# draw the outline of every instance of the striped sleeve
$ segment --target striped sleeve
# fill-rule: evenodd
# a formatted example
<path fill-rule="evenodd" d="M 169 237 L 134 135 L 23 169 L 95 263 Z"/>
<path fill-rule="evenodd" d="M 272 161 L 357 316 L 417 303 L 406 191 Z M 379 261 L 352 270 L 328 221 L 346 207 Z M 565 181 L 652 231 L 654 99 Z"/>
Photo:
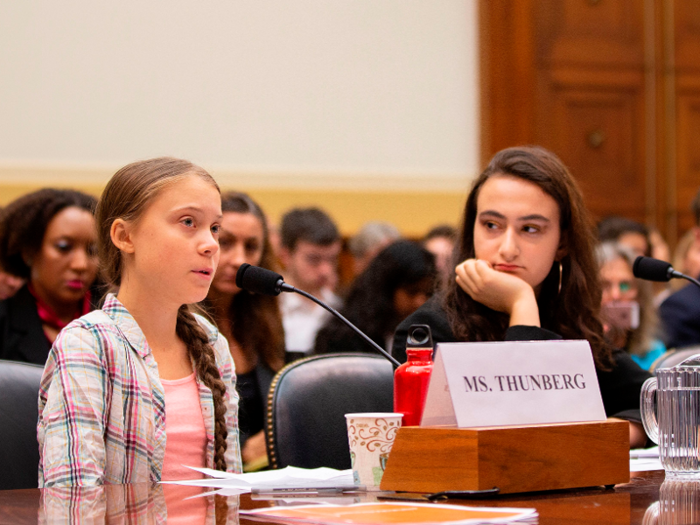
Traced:
<path fill-rule="evenodd" d="M 40 456 L 39 487 L 103 484 L 106 458 L 104 438 L 110 395 L 110 389 L 106 368 L 102 361 L 102 343 L 95 332 L 99 328 L 92 326 L 90 330 L 78 325 L 63 330 L 59 335 L 50 353 L 40 387 L 38 433 Z"/>

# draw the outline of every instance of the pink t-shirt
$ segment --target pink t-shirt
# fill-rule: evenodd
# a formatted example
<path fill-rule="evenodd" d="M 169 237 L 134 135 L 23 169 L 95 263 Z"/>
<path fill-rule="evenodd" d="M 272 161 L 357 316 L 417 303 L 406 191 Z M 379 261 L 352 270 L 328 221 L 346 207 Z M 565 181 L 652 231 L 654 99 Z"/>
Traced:
<path fill-rule="evenodd" d="M 166 445 L 161 480 L 177 480 L 203 478 L 204 475 L 182 466 L 206 467 L 206 455 L 207 437 L 201 409 L 199 394 L 194 372 L 185 378 L 174 380 L 161 380 L 165 394 L 166 430 Z"/>

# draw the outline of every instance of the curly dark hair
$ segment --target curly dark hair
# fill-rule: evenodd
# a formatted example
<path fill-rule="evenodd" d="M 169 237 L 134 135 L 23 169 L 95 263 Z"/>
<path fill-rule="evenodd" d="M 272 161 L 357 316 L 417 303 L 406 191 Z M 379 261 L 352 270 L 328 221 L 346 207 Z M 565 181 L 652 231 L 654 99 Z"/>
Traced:
<path fill-rule="evenodd" d="M 26 279 L 30 278 L 31 268 L 29 263 L 40 251 L 48 225 L 55 216 L 63 210 L 70 207 L 76 207 L 94 214 L 97 201 L 95 197 L 75 190 L 65 189 L 46 188 L 25 195 L 8 204 L 0 213 L 0 266 L 9 273 Z"/>
<path fill-rule="evenodd" d="M 554 261 L 551 270 L 543 282 L 538 298 L 541 326 L 557 333 L 566 339 L 585 339 L 589 341 L 596 364 L 603 370 L 611 365 L 611 349 L 604 339 L 600 311 L 602 292 L 598 277 L 598 267 L 594 252 L 596 240 L 592 221 L 584 204 L 582 195 L 575 181 L 560 159 L 542 147 L 514 147 L 502 150 L 494 156 L 487 167 L 474 182 L 466 202 L 463 222 L 455 252 L 458 262 L 475 257 L 474 230 L 477 214 L 477 202 L 480 190 L 491 177 L 498 175 L 509 175 L 535 184 L 556 201 L 560 211 L 561 246 L 567 251 L 560 261 Z M 454 335 L 459 341 L 503 341 L 509 322 L 507 314 L 495 311 L 474 300 L 458 286 L 455 280 L 450 280 L 446 287 L 443 304 Z M 560 271 L 561 262 L 561 291 L 559 291 Z"/>
<path fill-rule="evenodd" d="M 254 294 L 242 289 L 234 296 L 226 322 L 230 322 L 233 336 L 243 352 L 247 354 L 258 353 L 270 369 L 277 371 L 284 365 L 285 353 L 285 344 L 281 313 L 277 297 Z M 269 239 L 267 220 L 260 206 L 246 194 L 237 192 L 227 192 L 222 195 L 222 213 L 230 212 L 251 214 L 260 221 L 263 231 L 263 246 L 261 258 L 258 266 L 276 271 L 276 260 Z"/>
<path fill-rule="evenodd" d="M 402 320 L 394 307 L 394 294 L 399 289 L 419 285 L 428 280 L 432 291 L 436 278 L 436 269 L 433 255 L 414 241 L 401 240 L 393 243 L 385 248 L 374 258 L 365 271 L 357 277 L 351 288 L 341 313 L 380 346 L 385 348 L 387 335 L 392 334 Z M 317 334 L 314 352 L 318 354 L 345 351 L 371 351 L 362 343 L 354 332 L 338 319 L 332 318 Z"/>

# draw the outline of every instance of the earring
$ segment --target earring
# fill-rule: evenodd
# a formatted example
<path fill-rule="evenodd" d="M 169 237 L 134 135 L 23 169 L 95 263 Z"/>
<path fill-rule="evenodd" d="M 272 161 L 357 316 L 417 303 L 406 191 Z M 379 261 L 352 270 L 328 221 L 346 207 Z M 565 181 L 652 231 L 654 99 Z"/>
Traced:
<path fill-rule="evenodd" d="M 562 284 L 563 276 L 563 266 L 561 261 L 559 261 L 559 276 L 558 293 L 561 293 Z"/>

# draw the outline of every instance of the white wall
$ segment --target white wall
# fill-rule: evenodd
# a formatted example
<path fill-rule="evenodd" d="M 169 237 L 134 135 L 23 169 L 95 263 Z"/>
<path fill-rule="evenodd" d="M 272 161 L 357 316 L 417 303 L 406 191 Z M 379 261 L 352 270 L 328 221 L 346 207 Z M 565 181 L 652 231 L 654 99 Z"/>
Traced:
<path fill-rule="evenodd" d="M 476 0 L 126 0 L 111 3 L 91 0 L 23 0 L 0 2 L 0 176 L 6 179 L 44 171 L 99 177 L 132 160 L 166 154 L 187 157 L 248 186 L 272 184 L 288 186 L 350 184 L 403 188 L 430 179 L 446 187 L 464 188 L 464 180 L 478 171 L 478 105 Z"/>

